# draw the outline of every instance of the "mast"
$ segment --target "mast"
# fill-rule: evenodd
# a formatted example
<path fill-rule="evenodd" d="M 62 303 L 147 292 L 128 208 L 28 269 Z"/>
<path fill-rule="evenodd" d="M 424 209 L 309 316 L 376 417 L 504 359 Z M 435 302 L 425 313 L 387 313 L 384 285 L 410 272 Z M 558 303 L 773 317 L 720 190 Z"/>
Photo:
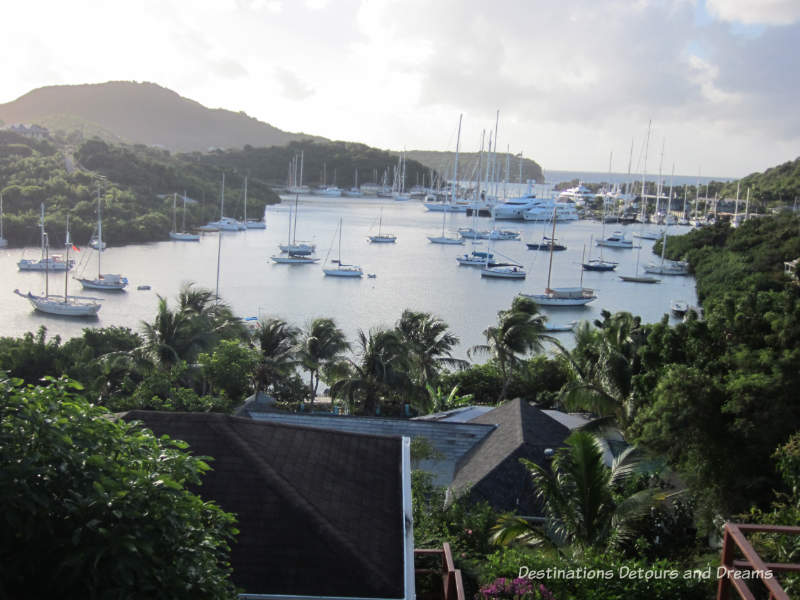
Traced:
<path fill-rule="evenodd" d="M 629 189 L 627 190 L 631 201 L 633 198 L 632 192 L 633 184 L 631 178 L 632 156 L 633 151 L 634 147 L 634 139 L 632 138 L 630 150 L 629 155 L 629 160 L 627 176 L 628 185 Z M 628 206 L 626 203 L 626 209 Z"/>
<path fill-rule="evenodd" d="M 646 174 L 647 158 L 652 121 L 649 121 L 648 126 L 648 130 L 646 140 L 644 158 L 642 170 L 642 188 L 641 192 L 642 202 L 642 222 L 646 223 L 646 198 L 645 194 L 646 190 Z"/>
<path fill-rule="evenodd" d="M 243 219 L 246 224 L 247 221 L 247 211 L 246 213 L 247 205 L 247 176 L 245 176 L 244 185 L 244 205 L 243 212 L 244 216 Z"/>
<path fill-rule="evenodd" d="M 737 182 L 737 192 L 735 204 L 735 209 L 734 220 L 733 222 L 735 227 L 738 223 L 738 211 L 740 192 L 740 182 L 741 181 Z"/>
<path fill-rule="evenodd" d="M 556 218 L 556 207 L 554 207 L 553 214 L 553 223 L 550 244 L 550 252 L 548 272 L 548 276 L 547 285 L 545 293 L 550 293 L 550 292 L 552 265 L 553 254 L 555 238 Z"/>
<path fill-rule="evenodd" d="M 665 138 L 663 138 L 662 143 L 662 149 L 660 158 L 659 169 L 659 178 L 657 188 L 656 196 L 655 215 L 655 219 L 658 223 L 658 218 L 660 206 L 660 200 L 663 187 L 662 180 L 662 176 L 663 160 L 665 145 Z"/>
<path fill-rule="evenodd" d="M 175 233 L 176 231 L 176 199 L 177 195 L 175 192 L 173 195 L 173 205 L 172 226 L 172 232 Z"/>
<path fill-rule="evenodd" d="M 65 262 L 67 266 L 65 270 L 64 295 L 64 303 L 66 304 L 68 300 L 68 279 L 69 251 L 70 247 L 69 226 L 69 214 L 67 214 L 66 221 L 65 251 Z"/>
<path fill-rule="evenodd" d="M 672 202 L 673 190 L 673 186 L 675 166 L 673 161 L 670 181 L 669 190 L 669 199 L 667 209 L 667 216 L 671 215 Z M 668 220 L 667 223 L 668 226 Z"/>
<path fill-rule="evenodd" d="M 296 242 L 296 231 L 297 215 L 299 210 L 298 206 L 299 198 L 299 192 L 296 196 L 295 210 L 294 219 L 294 226 L 293 226 L 291 243 L 293 246 Z M 291 221 L 290 224 L 291 226 Z"/>
<path fill-rule="evenodd" d="M 343 266 L 342 265 L 341 252 L 342 228 L 342 219 L 340 216 L 339 231 L 339 238 L 338 251 L 339 267 Z"/>
<path fill-rule="evenodd" d="M 3 199 L 2 192 L 0 192 L 0 240 L 4 239 L 3 238 Z"/>
<path fill-rule="evenodd" d="M 683 211 L 683 215 L 682 215 L 684 219 L 688 219 L 688 216 L 686 212 L 687 205 L 688 191 L 688 184 L 685 183 L 684 188 L 684 196 Z"/>
<path fill-rule="evenodd" d="M 304 157 L 304 152 L 305 151 L 301 150 L 300 161 L 300 176 L 298 190 L 302 188 L 303 175 Z"/>
<path fill-rule="evenodd" d="M 186 219 L 185 220 L 186 214 L 186 191 L 184 191 L 183 196 L 183 203 L 182 224 L 182 232 L 186 232 L 186 227 L 185 223 Z"/>
<path fill-rule="evenodd" d="M 221 197 L 220 220 L 222 220 L 224 216 L 224 197 L 225 179 L 225 175 L 224 170 L 222 176 Z"/>
<path fill-rule="evenodd" d="M 287 246 L 290 246 L 292 243 L 292 208 L 290 204 L 289 209 L 288 231 L 287 236 Z"/>
<path fill-rule="evenodd" d="M 222 239 L 223 235 L 221 229 L 218 233 L 218 250 L 217 263 L 216 280 L 215 303 L 219 303 L 220 275 L 220 265 L 221 253 Z"/>
<path fill-rule="evenodd" d="M 101 255 L 103 250 L 102 231 L 102 223 L 101 202 L 100 189 L 98 184 L 98 242 L 97 246 L 98 254 L 98 279 L 101 278 Z"/>
<path fill-rule="evenodd" d="M 750 188 L 748 187 L 746 199 L 745 215 L 744 220 L 748 220 L 749 216 L 749 208 L 750 192 Z"/>
<path fill-rule="evenodd" d="M 460 136 L 463 113 L 459 117 L 459 121 L 457 139 L 456 151 L 454 163 L 453 185 L 452 196 L 452 204 L 454 205 L 456 201 L 456 196 L 458 185 L 458 162 L 459 152 Z M 444 222 L 443 224 L 443 233 L 444 231 Z"/>
<path fill-rule="evenodd" d="M 46 248 L 45 218 L 44 215 L 44 203 L 41 203 L 40 229 L 41 247 L 41 258 L 44 260 L 46 256 L 45 248 Z"/>

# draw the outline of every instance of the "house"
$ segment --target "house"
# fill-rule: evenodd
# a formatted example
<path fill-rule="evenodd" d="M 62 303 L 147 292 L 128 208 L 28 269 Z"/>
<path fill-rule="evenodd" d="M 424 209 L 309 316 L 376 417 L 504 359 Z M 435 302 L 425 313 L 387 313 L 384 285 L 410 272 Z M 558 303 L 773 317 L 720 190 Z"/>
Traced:
<path fill-rule="evenodd" d="M 6 127 L 5 129 L 24 136 L 30 138 L 39 140 L 46 139 L 50 137 L 48 129 L 35 124 L 33 125 L 27 126 L 23 124 L 13 124 Z"/>
<path fill-rule="evenodd" d="M 563 445 L 565 440 L 570 434 L 570 429 L 541 410 L 520 399 L 514 399 L 471 419 L 470 424 L 494 425 L 493 431 L 467 455 L 462 458 L 450 487 L 451 497 L 465 494 L 477 501 L 487 501 L 495 510 L 504 511 L 514 510 L 523 515 L 539 515 L 542 511 L 535 498 L 535 490 L 527 470 L 519 461 L 524 458 L 542 466 L 547 466 L 554 451 Z"/>
<path fill-rule="evenodd" d="M 414 598 L 414 557 L 411 506 L 410 467 L 410 442 L 409 438 L 359 434 L 242 418 L 213 413 L 180 413 L 132 411 L 120 415 L 126 421 L 140 421 L 157 436 L 165 435 L 188 442 L 191 453 L 213 457 L 212 468 L 204 477 L 202 485 L 193 491 L 237 516 L 239 533 L 231 551 L 232 581 L 244 590 L 243 599 L 286 596 L 308 598 Z"/>
<path fill-rule="evenodd" d="M 454 478 L 459 461 L 495 429 L 493 425 L 477 423 L 449 423 L 410 419 L 336 415 L 332 414 L 306 413 L 291 413 L 271 410 L 263 403 L 259 405 L 252 404 L 243 412 L 252 419 L 263 422 L 333 430 L 354 433 L 367 433 L 376 435 L 404 436 L 411 439 L 420 438 L 426 439 L 438 455 L 437 458 L 419 461 L 413 468 L 433 473 L 435 485 L 447 487 Z"/>

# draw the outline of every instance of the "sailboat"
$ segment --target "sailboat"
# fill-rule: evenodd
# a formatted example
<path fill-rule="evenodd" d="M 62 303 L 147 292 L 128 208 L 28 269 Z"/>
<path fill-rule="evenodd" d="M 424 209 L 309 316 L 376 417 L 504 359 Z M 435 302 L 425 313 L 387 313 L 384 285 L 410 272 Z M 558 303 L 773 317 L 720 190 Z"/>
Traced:
<path fill-rule="evenodd" d="M 334 267 L 323 268 L 323 271 L 326 276 L 347 277 L 363 277 L 363 271 L 359 265 L 351 265 L 343 263 L 341 259 L 342 220 L 341 217 L 338 228 L 339 240 L 338 265 Z"/>
<path fill-rule="evenodd" d="M 201 229 L 209 231 L 238 231 L 245 230 L 246 226 L 238 220 L 224 216 L 224 199 L 225 177 L 225 173 L 223 172 L 222 176 L 221 195 L 220 220 L 209 222 L 207 225 L 202 227 Z"/>
<path fill-rule="evenodd" d="M 290 205 L 289 216 L 289 223 L 288 240 L 286 245 L 281 245 L 281 248 L 287 247 L 288 248 L 293 247 L 297 250 L 288 250 L 283 254 L 270 256 L 272 261 L 279 264 L 313 264 L 318 262 L 319 258 L 311 256 L 313 252 L 313 247 L 301 246 L 293 245 L 292 240 L 292 211 Z"/>
<path fill-rule="evenodd" d="M 185 226 L 186 208 L 186 192 L 184 192 L 183 197 L 182 231 L 178 233 L 176 226 L 176 204 L 177 194 L 174 192 L 173 199 L 173 216 L 172 229 L 169 234 L 170 239 L 177 241 L 200 241 L 200 235 L 186 232 Z"/>
<path fill-rule="evenodd" d="M 8 243 L 7 239 L 4 238 L 3 231 L 3 197 L 0 191 L 0 248 L 7 247 Z"/>
<path fill-rule="evenodd" d="M 42 202 L 41 207 L 40 225 L 41 257 L 39 260 L 27 259 L 22 259 L 17 263 L 19 271 L 69 271 L 74 265 L 74 260 L 63 260 L 60 255 L 49 256 L 48 250 L 46 246 L 47 237 L 44 226 L 44 205 Z"/>
<path fill-rule="evenodd" d="M 581 286 L 570 288 L 550 288 L 551 282 L 553 251 L 551 250 L 549 263 L 547 285 L 543 294 L 529 294 L 520 292 L 519 295 L 533 300 L 538 304 L 544 306 L 580 306 L 585 305 L 597 298 L 592 289 L 584 288 L 582 286 L 583 271 L 581 269 Z M 554 211 L 551 240 L 555 238 L 555 232 L 556 216 Z"/>
<path fill-rule="evenodd" d="M 582 260 L 582 269 L 590 271 L 600 271 L 602 272 L 615 270 L 618 265 L 618 262 L 604 260 L 603 255 L 603 246 L 600 244 L 600 255 L 599 259 L 590 259 L 584 263 Z M 604 200 L 604 216 L 602 220 L 601 231 L 601 237 L 605 240 L 606 209 L 606 205 Z M 590 238 L 590 256 L 591 254 L 591 236 Z"/>
<path fill-rule="evenodd" d="M 661 280 L 653 277 L 645 276 L 639 276 L 639 262 L 641 249 L 641 245 L 637 250 L 636 267 L 634 276 L 619 275 L 620 279 L 625 282 L 642 283 L 652 284 L 659 283 Z"/>
<path fill-rule="evenodd" d="M 128 284 L 128 279 L 118 274 L 103 274 L 101 271 L 101 257 L 104 246 L 102 239 L 102 226 L 101 199 L 98 189 L 98 205 L 97 210 L 98 216 L 97 235 L 98 245 L 97 249 L 98 261 L 98 275 L 96 279 L 80 278 L 76 278 L 82 285 L 86 289 L 93 289 L 109 291 L 122 291 Z"/>
<path fill-rule="evenodd" d="M 464 240 L 460 237 L 453 237 L 445 235 L 446 219 L 448 210 L 443 210 L 443 219 L 441 236 L 428 236 L 429 241 L 436 244 L 459 245 L 464 245 Z M 463 114 L 459 116 L 459 121 L 453 178 L 451 207 L 456 205 L 456 194 L 458 187 L 458 162 L 461 126 Z"/>
<path fill-rule="evenodd" d="M 64 296 L 49 294 L 49 269 L 45 269 L 45 290 L 44 295 L 35 295 L 30 292 L 24 294 L 15 288 L 14 293 L 28 300 L 36 310 L 49 314 L 72 317 L 95 317 L 102 307 L 97 298 L 74 296 L 69 296 L 67 288 L 68 284 L 68 276 L 65 270 Z M 67 216 L 67 228 L 65 241 L 66 261 L 69 262 L 69 250 L 72 246 L 69 236 L 69 216 Z M 50 264 L 47 262 L 48 246 L 49 246 L 46 232 L 43 232 L 43 245 L 45 252 L 45 265 Z"/>
<path fill-rule="evenodd" d="M 368 236 L 369 241 L 373 243 L 395 243 L 397 240 L 397 236 L 393 234 L 389 233 L 382 233 L 382 217 L 383 209 L 381 209 L 379 219 L 378 235 L 374 235 Z"/>
<path fill-rule="evenodd" d="M 667 240 L 667 233 L 665 229 L 663 236 L 661 259 L 660 264 L 651 263 L 645 266 L 644 270 L 649 273 L 680 276 L 689 274 L 688 263 L 681 261 L 677 261 L 665 260 L 665 252 Z"/>
<path fill-rule="evenodd" d="M 279 244 L 279 248 L 282 252 L 297 255 L 310 255 L 315 251 L 316 247 L 313 243 L 302 241 L 298 242 L 296 239 L 296 228 L 299 211 L 299 194 L 296 194 L 294 217 L 294 222 L 292 222 L 291 209 L 290 206 L 289 227 L 289 237 L 286 244 Z"/>
<path fill-rule="evenodd" d="M 398 160 L 398 167 L 395 176 L 395 184 L 392 196 L 395 201 L 407 201 L 411 198 L 405 191 L 406 168 L 405 149 Z"/>
<path fill-rule="evenodd" d="M 243 217 L 243 221 L 246 229 L 266 229 L 266 224 L 263 218 L 259 220 L 247 218 L 247 176 L 245 176 L 244 185 Z"/>

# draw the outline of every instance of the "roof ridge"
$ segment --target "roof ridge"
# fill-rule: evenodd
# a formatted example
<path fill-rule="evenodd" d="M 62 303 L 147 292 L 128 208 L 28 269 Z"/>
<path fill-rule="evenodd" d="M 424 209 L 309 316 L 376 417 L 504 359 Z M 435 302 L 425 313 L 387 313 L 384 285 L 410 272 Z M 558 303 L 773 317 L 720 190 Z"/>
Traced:
<path fill-rule="evenodd" d="M 210 427 L 218 430 L 234 443 L 240 451 L 250 459 L 259 470 L 275 487 L 275 491 L 294 507 L 298 508 L 309 521 L 317 526 L 322 535 L 337 546 L 342 546 L 352 560 L 359 564 L 362 568 L 383 585 L 391 586 L 392 582 L 388 580 L 384 573 L 372 562 L 371 557 L 364 556 L 346 535 L 342 535 L 338 528 L 307 498 L 246 443 L 240 437 L 230 423 L 230 419 L 249 421 L 224 415 L 225 419 L 217 423 L 211 422 Z M 250 421 L 253 425 L 258 422 Z"/>

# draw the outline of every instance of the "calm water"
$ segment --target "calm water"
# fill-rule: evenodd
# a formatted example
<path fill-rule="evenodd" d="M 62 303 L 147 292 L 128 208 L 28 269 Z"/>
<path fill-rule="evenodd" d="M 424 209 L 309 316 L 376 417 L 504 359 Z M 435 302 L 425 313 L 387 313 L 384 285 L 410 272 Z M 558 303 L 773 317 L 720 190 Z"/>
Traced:
<path fill-rule="evenodd" d="M 492 250 L 521 263 L 529 270 L 527 280 L 509 281 L 481 278 L 478 268 L 458 266 L 456 257 L 473 249 L 486 249 L 486 245 L 447 246 L 430 244 L 426 236 L 442 233 L 442 213 L 427 212 L 419 201 L 395 202 L 391 200 L 301 197 L 296 239 L 315 241 L 321 261 L 316 265 L 278 265 L 268 259 L 287 238 L 290 201 L 267 208 L 267 230 L 222 233 L 220 293 L 239 316 L 277 316 L 299 326 L 318 316 L 333 316 L 352 340 L 359 328 L 393 325 L 405 308 L 427 311 L 442 317 L 462 340 L 459 354 L 465 354 L 466 348 L 484 341 L 481 331 L 495 322 L 498 310 L 508 308 L 518 291 L 542 293 L 547 280 L 548 252 L 528 251 L 523 242 L 497 242 Z M 45 325 L 50 333 L 67 337 L 78 335 L 85 326 L 123 325 L 138 330 L 142 320 L 153 319 L 159 294 L 172 303 L 182 283 L 191 281 L 214 290 L 216 278 L 218 234 L 206 234 L 199 243 L 164 242 L 107 249 L 103 255 L 103 272 L 121 273 L 130 279 L 129 291 L 121 293 L 88 292 L 70 278 L 69 293 L 104 297 L 99 319 L 89 322 L 37 314 L 26 300 L 11 293 L 16 288 L 37 293 L 44 289 L 44 274 L 17 271 L 16 263 L 22 257 L 38 257 L 39 248 L 0 250 L 0 272 L 4 280 L 0 297 L 0 336 L 17 336 Z M 614 273 L 583 273 L 583 284 L 596 290 L 599 299 L 582 309 L 543 309 L 553 324 L 598 317 L 601 309 L 629 311 L 652 323 L 669 311 L 670 300 L 679 298 L 696 304 L 694 281 L 688 277 L 664 277 L 659 285 L 624 284 Z M 574 286 L 580 284 L 580 261 L 584 246 L 601 235 L 600 223 L 581 221 L 559 225 L 556 235 L 569 249 L 554 254 L 552 286 Z M 375 278 L 354 279 L 325 277 L 320 267 L 327 253 L 334 259 L 338 251 L 334 235 L 340 217 L 343 221 L 342 262 L 361 265 L 366 273 L 375 273 Z M 620 262 L 618 273 L 633 274 L 637 251 L 605 249 L 604 256 Z M 502 221 L 502 227 L 521 231 L 524 241 L 539 241 L 545 229 L 541 224 Z M 381 209 L 383 213 L 383 231 L 398 235 L 397 244 L 369 244 L 365 236 L 376 233 Z M 447 214 L 447 229 L 472 226 L 472 219 L 463 214 Z M 96 270 L 96 253 L 84 247 L 78 257 L 88 262 L 87 275 Z M 64 291 L 64 274 L 50 274 L 50 293 Z M 653 259 L 651 240 L 635 240 L 642 243 L 641 265 Z M 491 229 L 490 219 L 478 219 L 478 228 Z M 150 291 L 137 291 L 137 285 L 151 285 Z M 622 226 L 606 225 L 606 235 Z M 626 226 L 629 235 L 642 226 Z M 567 342 L 571 334 L 558 334 Z M 686 228 L 672 227 L 677 234 Z M 594 257 L 600 250 L 591 248 Z"/>

